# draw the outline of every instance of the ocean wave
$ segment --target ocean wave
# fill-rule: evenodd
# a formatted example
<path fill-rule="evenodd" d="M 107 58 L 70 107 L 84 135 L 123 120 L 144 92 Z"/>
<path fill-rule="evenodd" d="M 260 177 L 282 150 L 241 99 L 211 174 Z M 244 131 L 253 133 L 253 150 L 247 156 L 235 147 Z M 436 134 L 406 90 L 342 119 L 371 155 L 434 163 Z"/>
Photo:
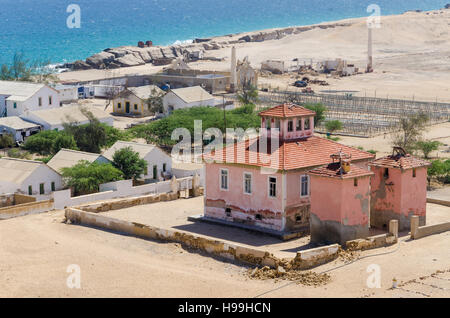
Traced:
<path fill-rule="evenodd" d="M 171 45 L 177 45 L 188 44 L 192 44 L 194 40 L 192 39 L 187 39 L 189 40 L 179 41 L 181 40 L 177 40 Z"/>

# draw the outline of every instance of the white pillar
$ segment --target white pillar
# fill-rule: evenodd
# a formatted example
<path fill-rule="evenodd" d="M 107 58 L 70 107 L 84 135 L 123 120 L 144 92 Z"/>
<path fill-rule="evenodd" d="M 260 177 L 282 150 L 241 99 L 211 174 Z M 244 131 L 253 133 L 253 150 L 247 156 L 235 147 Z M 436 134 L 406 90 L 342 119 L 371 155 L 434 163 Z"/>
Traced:
<path fill-rule="evenodd" d="M 368 30 L 368 57 L 367 72 L 372 72 L 373 70 L 373 58 L 372 39 L 372 29 L 369 25 Z"/>
<path fill-rule="evenodd" d="M 236 66 L 237 68 L 236 53 L 236 49 L 233 45 L 231 53 L 231 91 L 233 91 L 234 92 L 237 88 L 237 73 Z"/>

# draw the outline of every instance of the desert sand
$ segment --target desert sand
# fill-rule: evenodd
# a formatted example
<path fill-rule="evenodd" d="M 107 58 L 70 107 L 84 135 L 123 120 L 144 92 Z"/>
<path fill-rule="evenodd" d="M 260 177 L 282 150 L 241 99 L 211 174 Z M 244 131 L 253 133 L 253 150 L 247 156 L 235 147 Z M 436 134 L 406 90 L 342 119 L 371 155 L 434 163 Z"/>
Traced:
<path fill-rule="evenodd" d="M 450 48 L 448 44 L 450 40 L 450 10 L 439 10 L 427 12 L 409 12 L 399 15 L 385 16 L 381 17 L 381 28 L 373 30 L 374 62 L 374 72 L 370 73 L 336 79 L 328 78 L 330 87 L 311 86 L 317 92 L 324 90 L 350 90 L 361 96 L 371 96 L 429 101 L 450 102 Z M 367 63 L 367 43 L 368 33 L 365 18 L 338 21 L 346 25 L 326 29 L 318 28 L 297 34 L 290 35 L 278 40 L 269 40 L 262 42 L 249 42 L 236 44 L 238 60 L 247 56 L 254 67 L 260 68 L 261 62 L 267 59 L 284 60 L 287 66 L 295 65 L 294 58 L 298 58 L 301 64 L 330 59 L 342 58 L 364 70 Z M 68 72 L 59 75 L 61 80 L 92 80 L 104 77 L 138 73 L 143 74 L 157 72 L 164 67 L 148 64 L 140 66 L 118 69 L 113 71 L 95 70 Z M 201 61 L 188 64 L 193 68 L 222 71 L 230 69 L 230 46 L 222 49 L 206 51 L 207 56 L 224 58 L 224 61 Z M 260 84 L 286 90 L 296 77 L 284 76 L 271 76 L 269 77 L 260 77 Z M 252 32 L 215 38 L 217 42 L 235 40 Z"/>
<path fill-rule="evenodd" d="M 361 259 L 344 266 L 344 261 L 340 260 L 315 268 L 314 272 L 328 272 L 331 276 L 331 282 L 325 286 L 313 287 L 282 281 L 249 279 L 246 273 L 248 268 L 183 249 L 180 245 L 145 240 L 82 226 L 65 224 L 63 211 L 52 212 L 0 221 L 0 297 L 257 297 L 332 297 L 449 297 L 450 275 L 449 232 L 431 236 L 415 241 L 409 240 L 409 236 L 402 236 L 398 245 L 364 252 L 358 255 Z M 198 206 L 198 198 L 153 204 L 151 210 L 167 211 L 168 207 L 184 210 L 193 210 Z M 373 264 L 379 265 L 381 270 L 381 289 L 368 289 L 366 282 L 369 275 L 366 268 Z M 81 289 L 69 289 L 65 282 L 70 275 L 66 269 L 73 264 L 79 265 L 81 272 Z M 394 276 L 401 284 L 425 276 L 429 278 L 420 281 L 426 285 L 410 282 L 401 289 L 390 290 Z M 430 277 L 435 271 L 446 271 L 437 278 Z"/>

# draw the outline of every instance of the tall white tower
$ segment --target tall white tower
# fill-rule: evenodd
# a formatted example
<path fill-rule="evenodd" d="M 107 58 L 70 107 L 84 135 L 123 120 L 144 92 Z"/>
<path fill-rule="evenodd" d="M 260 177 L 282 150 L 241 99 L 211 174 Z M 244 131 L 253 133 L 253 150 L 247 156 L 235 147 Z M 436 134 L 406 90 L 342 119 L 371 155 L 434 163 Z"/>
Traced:
<path fill-rule="evenodd" d="M 237 66 L 236 53 L 236 49 L 233 45 L 231 52 L 231 83 L 230 88 L 232 92 L 235 92 L 237 89 L 237 72 L 236 68 Z"/>
<path fill-rule="evenodd" d="M 368 29 L 368 60 L 366 72 L 373 72 L 373 58 L 372 39 L 372 27 L 369 26 Z"/>

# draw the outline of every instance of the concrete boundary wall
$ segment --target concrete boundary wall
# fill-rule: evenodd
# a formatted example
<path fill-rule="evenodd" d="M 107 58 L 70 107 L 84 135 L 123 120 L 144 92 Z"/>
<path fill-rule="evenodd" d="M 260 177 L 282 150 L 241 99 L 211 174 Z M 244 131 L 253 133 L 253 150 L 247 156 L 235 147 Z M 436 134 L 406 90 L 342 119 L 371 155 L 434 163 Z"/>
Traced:
<path fill-rule="evenodd" d="M 2 220 L 22 216 L 46 212 L 54 208 L 54 204 L 53 200 L 45 200 L 47 201 L 42 201 L 26 203 L 11 206 L 0 208 L 0 220 Z"/>
<path fill-rule="evenodd" d="M 362 250 L 366 250 L 389 246 L 394 244 L 398 242 L 398 220 L 391 220 L 389 223 L 389 233 L 373 236 L 361 239 L 352 240 L 346 242 L 346 249 L 351 251 Z"/>
<path fill-rule="evenodd" d="M 248 264 L 260 266 L 268 266 L 274 268 L 280 266 L 286 269 L 291 269 L 306 270 L 322 264 L 337 258 L 339 249 L 338 244 L 298 252 L 296 257 L 292 259 L 279 259 L 272 254 L 266 251 L 242 246 L 202 236 L 193 235 L 189 233 L 170 229 L 165 229 L 103 216 L 97 213 L 86 212 L 82 210 L 74 208 L 67 208 L 65 211 L 66 220 L 74 224 L 80 224 L 108 230 L 126 234 L 146 239 L 176 242 L 188 247 L 198 249 L 205 252 L 225 259 L 238 261 Z"/>
<path fill-rule="evenodd" d="M 165 193 L 180 191 L 181 190 L 192 189 L 197 181 L 195 181 L 196 177 L 189 177 L 154 183 L 137 186 L 133 186 L 132 180 L 123 180 L 100 185 L 100 192 L 76 197 L 71 197 L 71 193 L 70 189 L 53 192 L 53 199 L 55 203 L 55 209 L 64 209 L 64 208 L 77 206 L 88 203 L 127 197 L 134 197 L 142 195 Z"/>
<path fill-rule="evenodd" d="M 419 226 L 419 220 L 418 216 L 413 216 L 411 219 L 411 239 L 419 239 L 430 235 L 444 233 L 442 232 L 450 231 L 450 222 L 448 222 L 437 224 L 431 225 Z"/>
<path fill-rule="evenodd" d="M 427 198 L 427 203 L 429 203 L 441 205 L 450 207 L 450 201 L 435 199 L 431 198 Z"/>

